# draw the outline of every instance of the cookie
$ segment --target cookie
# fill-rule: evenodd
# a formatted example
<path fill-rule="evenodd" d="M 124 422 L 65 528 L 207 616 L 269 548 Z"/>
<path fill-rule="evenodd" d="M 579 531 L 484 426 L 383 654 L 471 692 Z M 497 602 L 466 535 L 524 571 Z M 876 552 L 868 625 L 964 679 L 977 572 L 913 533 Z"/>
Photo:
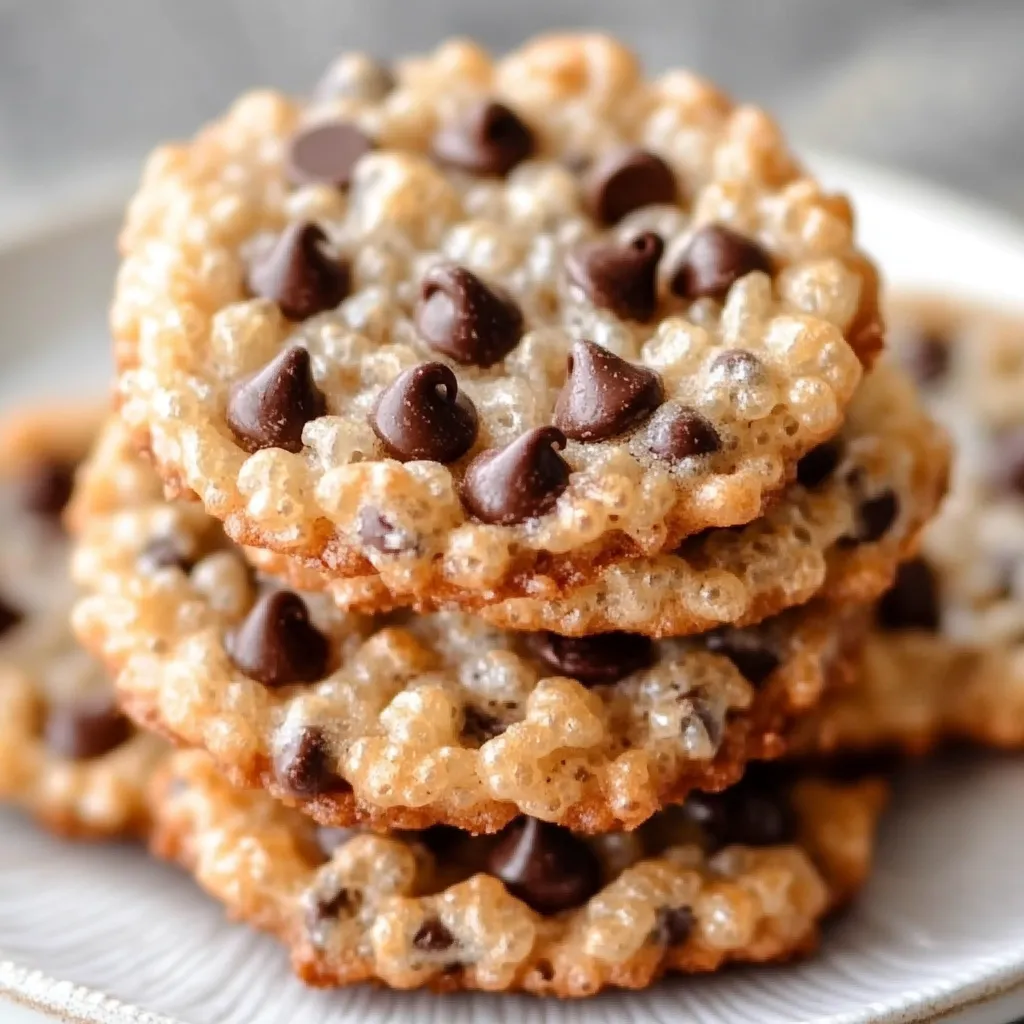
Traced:
<path fill-rule="evenodd" d="M 415 603 L 422 610 L 449 605 L 467 607 L 496 626 L 517 629 L 546 629 L 574 636 L 619 629 L 654 636 L 680 636 L 708 630 L 725 622 L 740 625 L 756 622 L 821 594 L 837 601 L 870 601 L 891 584 L 897 564 L 910 555 L 946 488 L 950 447 L 922 406 L 907 378 L 891 366 L 880 366 L 866 378 L 852 404 L 841 434 L 811 451 L 798 463 L 797 479 L 763 517 L 744 527 L 707 531 L 683 544 L 675 553 L 604 566 L 587 583 L 552 572 L 522 579 L 519 597 L 491 600 L 498 595 L 438 588 Z M 405 603 L 402 594 L 389 594 L 380 575 L 332 582 L 329 588 L 341 607 L 368 611 Z M 270 569 L 288 571 L 277 556 L 270 556 Z"/>
<path fill-rule="evenodd" d="M 326 824 L 418 828 L 441 822 L 479 831 L 496 831 L 521 812 L 590 832 L 640 824 L 666 802 L 680 801 L 692 787 L 719 789 L 738 779 L 748 759 L 773 757 L 781 751 L 780 731 L 797 714 L 814 705 L 827 685 L 844 678 L 856 655 L 866 613 L 860 606 L 806 606 L 744 630 L 726 629 L 691 638 L 655 641 L 636 634 L 608 633 L 577 640 L 546 632 L 505 633 L 463 613 L 369 617 L 342 613 L 326 593 L 300 594 L 252 571 L 243 554 L 197 503 L 163 501 L 138 504 L 129 499 L 125 508 L 84 521 L 74 559 L 76 577 L 87 593 L 75 609 L 74 624 L 83 643 L 115 671 L 120 702 L 136 721 L 185 745 L 206 749 L 237 785 L 263 787 Z M 79 501 L 109 508 L 110 495 L 88 495 L 89 480 L 103 492 L 107 481 L 129 477 L 109 467 L 91 467 Z M 124 427 L 115 419 L 108 429 L 121 436 L 99 444 L 97 458 L 130 458 Z"/>
<path fill-rule="evenodd" d="M 604 35 L 542 37 L 497 62 L 467 41 L 450 43 L 371 79 L 365 58 L 341 58 L 344 87 L 328 86 L 305 104 L 268 92 L 251 93 L 189 143 L 162 147 L 150 160 L 122 234 L 123 261 L 112 315 L 122 414 L 172 489 L 196 495 L 236 542 L 302 558 L 331 578 L 379 576 L 387 591 L 408 602 L 448 587 L 453 595 L 514 595 L 534 575 L 584 580 L 598 568 L 670 550 L 701 530 L 747 523 L 761 515 L 805 454 L 837 433 L 861 375 L 882 344 L 875 272 L 856 248 L 846 198 L 827 194 L 794 161 L 774 124 L 761 110 L 733 104 L 710 85 L 682 71 L 647 80 L 628 50 Z"/>
<path fill-rule="evenodd" d="M 913 373 L 926 403 L 954 437 L 957 447 L 951 491 L 937 519 L 925 530 L 920 557 L 901 568 L 894 587 L 879 606 L 877 626 L 865 651 L 864 683 L 829 706 L 819 734 L 835 747 L 871 746 L 884 727 L 890 744 L 914 750 L 926 749 L 945 737 L 970 740 L 986 745 L 1020 747 L 1024 740 L 1024 445 L 1024 320 L 980 307 L 932 296 L 906 296 L 892 305 L 894 356 Z"/>
<path fill-rule="evenodd" d="M 145 790 L 148 778 L 163 755 L 163 742 L 141 734 L 116 707 L 112 682 L 103 668 L 77 645 L 68 621 L 75 594 L 69 575 L 70 546 L 60 519 L 70 496 L 76 467 L 101 420 L 98 408 L 36 408 L 12 415 L 0 425 L 0 707 L 0 803 L 18 807 L 57 833 L 86 839 L 139 833 L 147 822 Z"/>
<path fill-rule="evenodd" d="M 782 961 L 814 950 L 822 917 L 851 899 L 868 874 L 878 820 L 887 792 L 879 781 L 838 784 L 805 777 L 790 783 L 749 780 L 717 796 L 694 796 L 682 808 L 660 813 L 638 832 L 586 838 L 534 819 L 520 819 L 497 837 L 471 837 L 450 829 L 383 835 L 320 827 L 258 792 L 234 789 L 201 752 L 176 754 L 155 790 L 154 852 L 182 864 L 233 917 L 275 935 L 289 949 L 294 971 L 309 984 L 335 987 L 374 979 L 394 988 L 513 990 L 566 997 L 591 996 L 605 987 L 644 988 L 666 972 L 708 972 L 729 963 Z"/>

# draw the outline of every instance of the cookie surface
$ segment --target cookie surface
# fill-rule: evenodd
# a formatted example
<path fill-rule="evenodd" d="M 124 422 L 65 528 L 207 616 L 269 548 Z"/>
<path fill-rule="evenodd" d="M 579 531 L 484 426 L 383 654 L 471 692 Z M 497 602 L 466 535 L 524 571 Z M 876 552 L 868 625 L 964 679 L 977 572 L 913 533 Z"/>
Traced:
<path fill-rule="evenodd" d="M 357 56 L 343 57 L 314 101 L 300 105 L 273 93 L 251 93 L 191 142 L 157 151 L 128 213 L 113 317 L 123 415 L 173 488 L 194 492 L 237 542 L 303 557 L 333 578 L 379 574 L 388 591 L 411 600 L 442 586 L 496 594 L 537 572 L 584 577 L 596 567 L 669 550 L 704 528 L 750 523 L 793 475 L 798 458 L 837 432 L 860 377 L 882 343 L 875 272 L 855 247 L 849 203 L 826 193 L 797 166 L 770 119 L 682 71 L 646 80 L 629 52 L 605 36 L 545 37 L 496 62 L 470 43 L 454 42 L 386 71 Z"/>
<path fill-rule="evenodd" d="M 949 465 L 949 446 L 902 373 L 884 364 L 867 376 L 852 403 L 842 433 L 814 449 L 798 463 L 797 477 L 762 518 L 744 527 L 707 531 L 683 544 L 677 552 L 603 567 L 586 583 L 538 573 L 522 581 L 522 595 L 490 603 L 486 596 L 439 586 L 416 603 L 422 610 L 445 605 L 466 606 L 494 625 L 516 629 L 547 629 L 576 636 L 617 629 L 657 636 L 684 636 L 727 624 L 749 625 L 820 594 L 836 601 L 870 601 L 891 583 L 897 564 L 915 550 L 921 530 L 934 513 L 945 490 Z M 381 575 L 333 582 L 329 589 L 342 607 L 366 611 L 403 603 L 402 595 L 388 594 Z"/>
<path fill-rule="evenodd" d="M 201 752 L 177 753 L 155 791 L 154 851 L 184 865 L 233 917 L 276 935 L 289 949 L 294 971 L 308 983 L 329 987 L 376 979 L 395 988 L 518 990 L 569 997 L 590 996 L 606 987 L 644 988 L 666 971 L 705 972 L 730 962 L 784 961 L 814 949 L 822 916 L 851 899 L 869 871 L 876 824 L 887 794 L 883 783 L 870 781 L 842 785 L 808 778 L 785 784 L 747 780 L 726 793 L 692 798 L 684 807 L 659 814 L 638 832 L 585 839 L 552 825 L 521 819 L 498 837 L 469 837 L 449 829 L 387 835 L 321 828 L 258 792 L 234 789 Z"/>
<path fill-rule="evenodd" d="M 779 731 L 853 664 L 865 616 L 860 607 L 803 607 L 747 630 L 725 630 L 689 639 L 654 641 L 635 634 L 613 633 L 575 640 L 549 633 L 506 633 L 461 613 L 367 617 L 341 613 L 327 594 L 298 594 L 253 574 L 242 553 L 197 503 L 135 502 L 84 521 L 74 561 L 76 576 L 87 591 L 73 617 L 80 639 L 115 671 L 120 701 L 137 721 L 186 745 L 207 749 L 236 784 L 265 788 L 329 825 L 366 821 L 382 826 L 417 828 L 440 822 L 493 832 L 521 812 L 591 832 L 638 823 L 695 787 L 719 789 L 738 779 L 747 761 L 780 753 Z M 88 481 L 101 490 L 130 475 L 92 465 L 79 501 L 110 510 L 110 495 L 89 496 Z M 139 462 L 117 420 L 96 458 Z"/>
<path fill-rule="evenodd" d="M 101 418 L 100 409 L 36 408 L 6 418 L 0 426 L 0 644 L 0 802 L 21 808 L 54 832 L 77 837 L 96 838 L 141 833 L 148 820 L 144 788 L 165 747 L 161 741 L 140 734 L 116 708 L 112 682 L 103 668 L 80 648 L 71 632 L 69 618 L 75 594 L 69 575 L 70 546 L 60 519 L 71 494 L 76 464 L 83 458 Z"/>
<path fill-rule="evenodd" d="M 887 732 L 889 744 L 915 750 L 927 749 L 943 738 L 961 738 L 986 745 L 1018 747 L 1024 744 L 1024 624 L 1024 444 L 1024 320 L 986 309 L 929 296 L 908 296 L 892 304 L 894 355 L 915 375 L 924 400 L 958 445 L 951 491 L 939 515 L 924 533 L 921 556 L 903 567 L 891 592 L 881 601 L 877 626 L 865 648 L 864 682 L 828 704 L 817 732 L 822 743 L 840 748 L 876 746 L 880 732 Z"/>

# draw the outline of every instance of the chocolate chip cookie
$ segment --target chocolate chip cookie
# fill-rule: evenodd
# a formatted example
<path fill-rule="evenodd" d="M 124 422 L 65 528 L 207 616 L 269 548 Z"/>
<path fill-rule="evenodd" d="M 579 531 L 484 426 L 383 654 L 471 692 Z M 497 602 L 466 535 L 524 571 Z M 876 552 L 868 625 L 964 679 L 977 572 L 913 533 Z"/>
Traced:
<path fill-rule="evenodd" d="M 441 827 L 421 832 L 380 835 L 349 829 L 323 829 L 258 792 L 233 789 L 200 751 L 177 754 L 155 788 L 154 852 L 183 864 L 232 916 L 276 935 L 289 949 L 295 973 L 315 986 L 338 986 L 374 979 L 394 988 L 517 990 L 568 997 L 587 997 L 607 987 L 644 988 L 666 972 L 708 972 L 730 963 L 786 960 L 814 949 L 822 916 L 850 900 L 868 873 L 886 786 L 876 780 L 842 784 L 806 778 L 787 783 L 751 778 L 721 795 L 694 795 L 683 807 L 660 813 L 639 831 L 587 838 L 532 818 L 519 818 L 496 837 L 472 836 Z"/>
<path fill-rule="evenodd" d="M 124 256 L 112 315 L 122 414 L 171 487 L 196 494 L 236 542 L 303 558 L 331 578 L 379 576 L 385 592 L 409 603 L 445 588 L 453 600 L 518 596 L 533 576 L 582 584 L 599 568 L 669 551 L 703 529 L 750 523 L 794 474 L 799 459 L 837 433 L 863 371 L 882 345 L 876 275 L 855 244 L 849 202 L 826 192 L 797 165 L 770 118 L 684 71 L 646 79 L 632 54 L 604 35 L 542 37 L 498 61 L 464 40 L 383 69 L 358 56 L 343 57 L 311 99 L 299 103 L 272 92 L 251 93 L 188 144 L 162 146 L 150 160 L 121 237 Z"/>
<path fill-rule="evenodd" d="M 828 683 L 845 675 L 859 645 L 866 612 L 859 606 L 807 606 L 746 629 L 722 629 L 688 639 L 656 640 L 620 631 L 576 639 L 549 632 L 505 633 L 465 614 L 362 616 L 340 612 L 328 595 L 294 591 L 251 569 L 243 553 L 197 503 L 158 501 L 113 508 L 106 484 L 133 475 L 93 464 L 78 500 L 109 511 L 84 518 L 74 566 L 87 595 L 75 608 L 74 623 L 82 641 L 115 671 L 120 701 L 135 720 L 187 746 L 206 748 L 235 784 L 262 787 L 325 823 L 419 828 L 438 823 L 494 832 L 520 812 L 590 832 L 640 824 L 666 802 L 680 801 L 692 787 L 718 789 L 738 779 L 748 759 L 776 756 L 781 750 L 780 732 L 795 715 L 815 704 Z M 95 459 L 138 463 L 117 420 L 109 427 L 123 442 L 101 442 Z"/>
<path fill-rule="evenodd" d="M 537 571 L 516 581 L 518 597 L 476 594 L 441 584 L 415 602 L 422 610 L 450 605 L 470 609 L 494 625 L 516 629 L 548 629 L 575 635 L 623 629 L 653 636 L 680 636 L 711 629 L 725 622 L 740 625 L 756 622 L 820 594 L 839 601 L 870 601 L 888 586 L 899 562 L 915 550 L 920 534 L 945 491 L 950 453 L 946 438 L 924 410 L 910 382 L 892 366 L 881 365 L 865 379 L 851 405 L 842 433 L 807 453 L 797 464 L 797 479 L 761 518 L 743 527 L 707 531 L 685 542 L 674 553 L 604 565 L 584 583 L 576 575 Z M 359 611 L 405 604 L 402 594 L 389 594 L 381 574 L 331 582 L 328 587 L 341 606 Z"/>
<path fill-rule="evenodd" d="M 76 642 L 67 623 L 75 593 L 69 578 L 70 546 L 61 521 L 71 494 L 75 471 L 100 421 L 99 409 L 42 407 L 15 414 L 0 423 L 0 661 L 0 802 L 21 808 L 52 830 L 66 835 L 95 838 L 140 832 L 147 820 L 145 789 L 151 771 L 163 755 L 163 742 L 140 734 L 116 706 L 110 677 Z"/>

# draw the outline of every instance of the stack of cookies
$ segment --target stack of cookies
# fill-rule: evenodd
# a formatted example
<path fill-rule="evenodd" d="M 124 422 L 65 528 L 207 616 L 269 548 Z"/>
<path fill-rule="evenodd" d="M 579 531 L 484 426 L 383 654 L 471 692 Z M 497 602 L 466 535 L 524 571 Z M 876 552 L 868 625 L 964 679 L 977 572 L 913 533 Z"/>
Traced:
<path fill-rule="evenodd" d="M 462 40 L 388 68 L 361 55 L 342 56 L 307 101 L 254 92 L 189 143 L 158 149 L 128 210 L 113 315 L 117 410 L 21 416 L 0 440 L 7 532 L 0 697 L 0 790 L 63 833 L 144 835 L 155 853 L 179 862 L 237 918 L 280 937 L 305 981 L 587 996 L 606 986 L 644 987 L 666 971 L 710 971 L 727 962 L 781 960 L 814 948 L 821 918 L 850 899 L 867 874 L 884 781 L 830 777 L 826 755 L 928 747 L 948 734 L 1011 745 L 1024 741 L 1024 688 L 1004 672 L 1021 615 L 996 553 L 976 551 L 1024 513 L 1018 464 L 997 518 L 966 479 L 922 560 L 918 544 L 946 489 L 950 451 L 916 384 L 969 433 L 1022 415 L 988 386 L 1007 350 L 952 338 L 995 329 L 964 313 L 956 330 L 923 328 L 907 313 L 902 350 L 916 381 L 885 356 L 877 274 L 856 245 L 849 201 L 824 191 L 791 156 L 771 119 L 683 71 L 648 80 L 621 44 L 599 35 L 540 38 L 499 61 Z M 70 468 L 92 446 L 72 496 Z M 1024 331 L 1011 355 L 1024 367 Z"/>

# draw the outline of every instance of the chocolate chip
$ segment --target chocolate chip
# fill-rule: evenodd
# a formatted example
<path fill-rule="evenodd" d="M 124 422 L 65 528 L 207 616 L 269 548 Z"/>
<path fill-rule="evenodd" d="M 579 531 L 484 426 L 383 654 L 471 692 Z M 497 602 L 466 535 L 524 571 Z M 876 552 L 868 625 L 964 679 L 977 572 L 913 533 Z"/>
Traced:
<path fill-rule="evenodd" d="M 396 80 L 390 69 L 380 62 L 363 55 L 346 55 L 332 64 L 315 87 L 313 97 L 320 102 L 343 98 L 349 98 L 372 102 L 380 101 L 395 88 Z"/>
<path fill-rule="evenodd" d="M 823 484 L 833 473 L 840 462 L 842 453 L 840 444 L 836 441 L 828 441 L 814 447 L 798 461 L 796 473 L 799 484 L 808 489 L 814 489 Z"/>
<path fill-rule="evenodd" d="M 326 399 L 314 381 L 309 353 L 304 347 L 292 346 L 281 353 L 262 369 L 254 374 L 235 383 L 230 392 L 226 414 L 227 422 L 240 446 L 250 452 L 274 447 L 297 453 L 303 449 L 302 432 L 306 423 L 326 414 Z"/>
<path fill-rule="evenodd" d="M 474 458 L 467 468 L 461 489 L 462 501 L 471 514 L 483 522 L 512 525 L 549 512 L 568 484 L 571 468 L 555 449 L 565 449 L 566 437 L 558 428 L 548 426 L 531 429 L 502 449 L 489 449 Z"/>
<path fill-rule="evenodd" d="M 443 126 L 433 138 L 433 151 L 436 158 L 443 163 L 479 175 L 502 176 L 533 154 L 535 147 L 534 135 L 528 126 L 509 108 L 502 103 L 483 101 L 464 114 L 460 119 Z"/>
<path fill-rule="evenodd" d="M 696 920 L 695 916 L 691 908 L 686 906 L 679 907 L 663 907 L 658 909 L 656 916 L 656 922 L 652 938 L 657 944 L 667 947 L 677 946 L 684 944 L 692 933 Z"/>
<path fill-rule="evenodd" d="M 370 417 L 371 427 L 391 456 L 402 461 L 425 459 L 447 464 L 456 461 L 472 447 L 478 432 L 478 416 L 472 401 L 460 390 L 456 376 L 450 368 L 441 363 L 429 362 L 412 368 L 399 375 L 381 394 Z"/>
<path fill-rule="evenodd" d="M 358 910 L 361 900 L 359 894 L 339 885 L 337 889 L 323 894 L 317 893 L 307 909 L 306 916 L 306 924 L 309 931 L 316 932 L 325 922 L 337 920 L 342 915 L 350 916 Z"/>
<path fill-rule="evenodd" d="M 857 510 L 858 526 L 856 536 L 841 538 L 845 546 L 877 542 L 887 533 L 894 523 L 899 513 L 899 499 L 893 490 L 887 489 L 877 496 L 863 500 Z"/>
<path fill-rule="evenodd" d="M 428 918 L 419 928 L 413 938 L 413 947 L 422 952 L 440 953 L 451 949 L 456 943 L 456 938 L 448 928 L 437 918 Z"/>
<path fill-rule="evenodd" d="M 632 364 L 590 341 L 582 340 L 576 342 L 568 359 L 568 377 L 557 399 L 554 414 L 554 422 L 569 438 L 584 441 L 599 441 L 621 434 L 650 415 L 664 401 L 664 390 L 660 377 L 653 370 Z"/>
<path fill-rule="evenodd" d="M 610 310 L 620 317 L 643 322 L 652 319 L 657 301 L 657 268 L 665 246 L 659 235 L 645 231 L 629 241 L 601 241 L 582 244 L 569 252 L 566 263 L 569 280 L 596 306 Z"/>
<path fill-rule="evenodd" d="M 628 148 L 614 151 L 595 162 L 588 171 L 584 185 L 588 205 L 593 216 L 603 224 L 614 224 L 633 211 L 649 205 L 675 204 L 679 199 L 679 191 L 675 177 L 671 169 L 661 158 L 643 149 Z"/>
<path fill-rule="evenodd" d="M 53 703 L 47 710 L 43 737 L 47 748 L 57 757 L 78 761 L 93 760 L 118 748 L 132 736 L 134 730 L 129 720 L 122 714 L 109 693 L 77 701 Z"/>
<path fill-rule="evenodd" d="M 373 507 L 365 506 L 360 511 L 358 519 L 358 536 L 363 545 L 386 554 L 396 554 L 413 550 L 416 546 L 415 541 L 403 530 L 399 528 L 387 517 Z"/>
<path fill-rule="evenodd" d="M 450 856 L 454 851 L 466 841 L 467 833 L 453 826 L 441 825 L 433 825 L 424 830 L 406 833 L 409 837 L 422 843 L 436 859 L 440 860 Z"/>
<path fill-rule="evenodd" d="M 299 130 L 290 142 L 287 158 L 287 175 L 290 183 L 297 186 L 324 185 L 344 190 L 350 185 L 354 169 L 359 160 L 373 149 L 373 141 L 354 124 L 341 120 L 319 123 Z"/>
<path fill-rule="evenodd" d="M 420 302 L 416 311 L 416 325 L 420 334 L 432 348 L 461 363 L 488 367 L 504 358 L 518 343 L 523 333 L 524 325 L 522 312 L 511 296 L 492 288 L 466 268 L 453 264 L 439 264 L 428 270 L 422 281 Z"/>
<path fill-rule="evenodd" d="M 601 888 L 601 866 L 592 849 L 566 829 L 532 818 L 521 818 L 508 827 L 500 836 L 488 858 L 487 871 L 502 881 L 508 890 L 538 913 L 551 914 L 583 905 Z"/>
<path fill-rule="evenodd" d="M 1 636 L 17 626 L 24 618 L 23 612 L 14 606 L 4 597 L 0 596 L 0 636 Z"/>
<path fill-rule="evenodd" d="M 324 730 L 315 726 L 305 726 L 283 744 L 276 752 L 274 758 L 274 774 L 277 781 L 293 795 L 310 798 L 329 793 L 347 792 L 350 787 L 347 782 L 335 772 L 332 763 L 330 744 Z"/>
<path fill-rule="evenodd" d="M 923 331 L 908 339 L 897 351 L 904 366 L 917 382 L 923 385 L 935 383 L 945 377 L 949 369 L 951 352 L 949 339 L 935 332 Z"/>
<path fill-rule="evenodd" d="M 647 428 L 645 442 L 648 449 L 660 458 L 673 463 L 692 457 L 718 452 L 722 446 L 721 437 L 708 419 L 690 407 L 668 404 L 663 406 L 654 414 Z"/>
<path fill-rule="evenodd" d="M 708 225 L 698 230 L 689 242 L 671 279 L 670 286 L 673 293 L 688 300 L 706 297 L 722 300 L 735 282 L 754 271 L 772 274 L 772 262 L 767 252 L 754 241 L 722 225 Z"/>
<path fill-rule="evenodd" d="M 151 575 L 165 568 L 177 568 L 187 574 L 196 562 L 181 539 L 169 535 L 152 538 L 136 558 L 136 567 L 141 574 Z"/>
<path fill-rule="evenodd" d="M 272 688 L 300 682 L 312 682 L 323 677 L 328 669 L 329 647 L 327 638 L 311 623 L 307 606 L 297 594 L 282 589 L 261 595 L 243 622 L 226 637 L 226 650 L 233 664 L 247 676 Z"/>
<path fill-rule="evenodd" d="M 654 664 L 656 657 L 654 643 L 648 638 L 635 633 L 611 632 L 584 637 L 567 637 L 549 632 L 530 634 L 526 641 L 534 654 L 559 674 L 573 678 L 585 685 L 608 685 Z"/>
<path fill-rule="evenodd" d="M 730 630 L 728 631 L 708 633 L 705 638 L 705 644 L 708 650 L 723 655 L 730 660 L 748 682 L 755 686 L 762 684 L 780 665 L 780 657 L 765 645 L 764 639 L 751 632 Z"/>
<path fill-rule="evenodd" d="M 47 518 L 58 519 L 69 501 L 73 490 L 75 464 L 67 462 L 47 459 L 36 462 L 27 468 L 22 479 L 22 500 L 25 508 L 35 514 Z"/>
<path fill-rule="evenodd" d="M 320 826 L 316 828 L 316 838 L 317 844 L 326 857 L 331 857 L 336 850 L 361 832 L 356 828 Z"/>
<path fill-rule="evenodd" d="M 916 558 L 902 564 L 898 569 L 893 586 L 880 600 L 877 611 L 878 622 L 887 630 L 917 629 L 935 632 L 940 626 L 941 614 L 937 576 L 929 564 L 921 558 Z"/>
<path fill-rule="evenodd" d="M 751 353 L 740 349 L 730 349 L 719 354 L 711 364 L 709 372 L 713 382 L 737 385 L 755 384 L 763 382 L 765 375 L 765 368 L 763 363 Z"/>
<path fill-rule="evenodd" d="M 994 470 L 991 474 L 992 485 L 997 489 L 1024 495 L 1024 425 L 1002 431 L 992 438 L 992 462 Z"/>
<path fill-rule="evenodd" d="M 255 258 L 249 269 L 247 285 L 252 295 L 275 302 L 285 317 L 298 323 L 335 307 L 351 292 L 351 272 L 347 261 L 329 255 L 323 247 L 328 238 L 321 228 L 309 222 L 295 222 L 286 227 L 272 247 Z"/>
<path fill-rule="evenodd" d="M 784 792 L 745 781 L 718 794 L 692 793 L 684 806 L 684 813 L 704 830 L 713 849 L 734 844 L 757 847 L 775 846 L 793 841 L 797 833 L 797 821 Z"/>
<path fill-rule="evenodd" d="M 472 705 L 467 705 L 464 710 L 464 722 L 461 735 L 466 739 L 478 744 L 482 744 L 505 732 L 505 726 L 499 719 L 488 712 Z"/>

